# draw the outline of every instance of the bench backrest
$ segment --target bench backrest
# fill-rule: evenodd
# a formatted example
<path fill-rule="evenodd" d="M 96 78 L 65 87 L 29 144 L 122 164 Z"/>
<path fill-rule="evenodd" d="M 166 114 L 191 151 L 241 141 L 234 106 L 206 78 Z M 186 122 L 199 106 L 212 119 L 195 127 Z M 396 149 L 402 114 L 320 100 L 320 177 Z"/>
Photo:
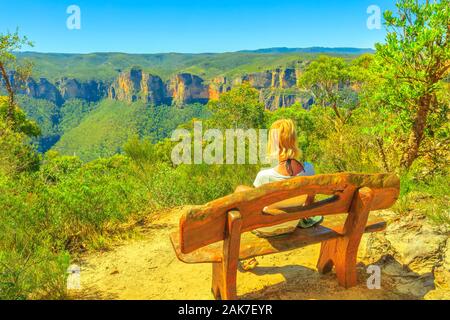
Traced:
<path fill-rule="evenodd" d="M 257 228 L 271 226 L 289 221 L 317 215 L 328 215 L 348 213 L 355 191 L 365 187 L 371 189 L 373 196 L 370 210 L 386 209 L 393 205 L 398 198 L 400 182 L 397 176 L 392 174 L 363 174 L 341 173 L 306 177 L 298 177 L 287 180 L 264 185 L 258 188 L 243 192 L 237 192 L 219 199 L 215 200 L 204 205 L 187 208 L 180 220 L 180 245 L 182 253 L 188 253 L 207 245 L 225 239 L 227 231 L 226 227 L 227 213 L 233 210 L 239 210 L 242 220 L 241 232 L 253 230 Z M 311 200 L 316 194 L 330 195 L 328 199 L 307 204 L 303 206 L 289 206 L 275 205 L 280 201 L 307 194 Z"/>

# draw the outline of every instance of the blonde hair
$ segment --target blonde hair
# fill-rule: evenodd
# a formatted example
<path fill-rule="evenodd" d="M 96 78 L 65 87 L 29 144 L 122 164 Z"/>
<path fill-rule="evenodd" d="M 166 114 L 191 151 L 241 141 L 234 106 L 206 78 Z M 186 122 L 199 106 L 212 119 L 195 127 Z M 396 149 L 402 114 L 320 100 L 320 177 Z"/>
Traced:
<path fill-rule="evenodd" d="M 274 159 L 279 159 L 280 161 L 284 161 L 289 159 L 293 159 L 300 160 L 301 155 L 301 151 L 298 147 L 298 142 L 296 128 L 294 122 L 290 119 L 281 119 L 274 122 L 271 127 L 269 132 L 268 147 L 268 154 L 269 158 Z"/>

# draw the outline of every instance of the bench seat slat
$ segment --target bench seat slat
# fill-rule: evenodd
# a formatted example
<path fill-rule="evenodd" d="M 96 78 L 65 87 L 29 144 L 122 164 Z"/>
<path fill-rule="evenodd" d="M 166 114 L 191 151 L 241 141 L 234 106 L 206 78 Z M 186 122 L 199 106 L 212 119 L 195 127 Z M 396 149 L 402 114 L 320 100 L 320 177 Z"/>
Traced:
<path fill-rule="evenodd" d="M 243 233 L 241 236 L 241 241 L 239 258 L 243 259 L 287 251 L 303 247 L 312 244 L 319 243 L 323 241 L 341 237 L 340 229 L 343 225 L 347 214 L 339 215 L 327 216 L 322 224 L 318 226 L 306 229 L 297 228 L 296 231 L 290 234 L 269 238 L 260 238 L 250 232 Z M 223 250 L 222 249 L 223 241 L 217 242 L 194 251 L 188 254 L 182 254 L 179 242 L 179 232 L 171 233 L 171 240 L 177 256 L 182 261 L 186 263 L 204 263 L 221 262 Z M 370 217 L 365 229 L 365 233 L 381 231 L 386 228 L 386 222 L 380 219 L 371 219 Z"/>

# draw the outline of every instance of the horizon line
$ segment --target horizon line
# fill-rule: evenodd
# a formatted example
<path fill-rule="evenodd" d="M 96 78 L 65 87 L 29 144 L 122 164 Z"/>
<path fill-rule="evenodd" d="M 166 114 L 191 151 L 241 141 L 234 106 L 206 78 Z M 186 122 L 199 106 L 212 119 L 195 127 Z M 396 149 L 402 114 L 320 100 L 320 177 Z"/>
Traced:
<path fill-rule="evenodd" d="M 191 52 L 178 52 L 174 51 L 162 52 L 156 52 L 140 53 L 136 52 L 114 51 L 105 51 L 83 52 L 50 52 L 28 50 L 22 51 L 17 51 L 17 53 L 24 54 L 28 53 L 45 54 L 55 54 L 78 55 L 103 54 L 116 54 L 139 55 L 147 55 L 170 54 L 200 55 L 226 54 L 229 53 L 238 53 L 261 54 L 283 54 L 306 53 L 315 53 L 313 52 L 297 52 L 293 51 L 281 52 L 259 52 L 257 51 L 270 50 L 302 50 L 315 49 L 338 50 L 353 49 L 351 50 L 370 51 L 375 52 L 375 48 L 353 47 L 349 46 L 337 47 L 315 46 L 308 47 L 272 47 L 253 49 L 245 49 L 234 51 L 208 52 L 199 52 L 195 53 Z"/>

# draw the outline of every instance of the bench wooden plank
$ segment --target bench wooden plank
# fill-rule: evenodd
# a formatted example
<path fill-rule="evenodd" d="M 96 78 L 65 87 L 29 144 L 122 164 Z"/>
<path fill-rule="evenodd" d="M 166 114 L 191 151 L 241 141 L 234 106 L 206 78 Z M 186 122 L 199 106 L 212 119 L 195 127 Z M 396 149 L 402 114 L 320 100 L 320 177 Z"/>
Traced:
<path fill-rule="evenodd" d="M 242 233 L 239 258 L 244 259 L 264 255 L 287 251 L 328 240 L 337 238 L 342 236 L 340 232 L 345 222 L 346 214 L 327 216 L 321 225 L 312 228 L 304 229 L 297 228 L 295 232 L 291 234 L 270 238 L 260 238 L 250 232 Z M 182 253 L 180 246 L 180 241 L 179 232 L 171 233 L 171 240 L 177 256 L 182 261 L 186 263 L 206 263 L 221 262 L 223 251 L 223 241 L 216 242 L 187 254 Z M 381 231 L 386 228 L 386 222 L 380 219 L 369 219 L 365 229 L 365 233 Z"/>
<path fill-rule="evenodd" d="M 302 195 L 302 196 L 291 198 L 263 208 L 263 213 L 267 215 L 274 215 L 289 214 L 298 213 L 302 211 L 307 211 L 318 208 L 331 203 L 339 201 L 339 196 L 335 195 L 325 199 L 313 201 L 313 202 L 306 206 L 305 203 L 307 200 L 307 195 Z"/>
<path fill-rule="evenodd" d="M 340 174 L 322 175 L 307 177 L 298 177 L 283 181 L 268 184 L 258 188 L 244 192 L 237 192 L 225 197 L 213 201 L 205 205 L 193 207 L 187 210 L 180 220 L 180 251 L 186 254 L 200 248 L 224 239 L 225 235 L 227 211 L 237 210 L 242 214 L 242 232 L 253 230 L 258 228 L 271 226 L 306 217 L 317 215 L 333 215 L 348 212 L 355 191 L 362 187 L 366 187 L 372 190 L 373 197 L 370 210 L 388 209 L 398 198 L 399 190 L 399 178 L 392 174 L 363 174 L 341 173 Z M 297 212 L 279 212 L 275 215 L 266 214 L 263 212 L 264 208 L 280 201 L 307 194 L 321 194 L 340 197 L 338 201 L 331 202 L 318 206 L 314 204 Z"/>

